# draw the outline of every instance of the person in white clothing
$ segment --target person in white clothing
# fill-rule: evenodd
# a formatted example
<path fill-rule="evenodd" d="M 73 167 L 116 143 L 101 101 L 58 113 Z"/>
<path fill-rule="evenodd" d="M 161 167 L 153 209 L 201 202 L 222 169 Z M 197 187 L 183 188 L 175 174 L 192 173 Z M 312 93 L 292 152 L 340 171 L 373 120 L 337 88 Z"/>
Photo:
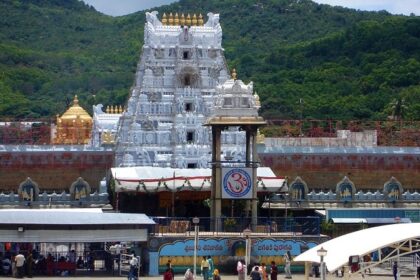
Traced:
<path fill-rule="evenodd" d="M 24 270 L 25 258 L 23 254 L 21 253 L 19 253 L 19 254 L 15 256 L 15 259 L 17 271 L 17 278 L 22 278 L 24 275 Z"/>
<path fill-rule="evenodd" d="M 291 256 L 290 251 L 286 251 L 285 256 L 284 254 L 285 268 L 284 266 L 285 273 L 285 277 L 286 279 L 290 279 L 292 278 L 291 271 Z"/>
<path fill-rule="evenodd" d="M 139 266 L 138 258 L 133 254 L 131 259 L 130 262 L 130 270 L 128 276 L 128 280 L 137 280 L 138 274 L 138 264 Z"/>
<path fill-rule="evenodd" d="M 242 261 L 240 260 L 238 260 L 237 267 L 238 276 L 238 280 L 245 280 L 246 271 L 246 267 Z"/>

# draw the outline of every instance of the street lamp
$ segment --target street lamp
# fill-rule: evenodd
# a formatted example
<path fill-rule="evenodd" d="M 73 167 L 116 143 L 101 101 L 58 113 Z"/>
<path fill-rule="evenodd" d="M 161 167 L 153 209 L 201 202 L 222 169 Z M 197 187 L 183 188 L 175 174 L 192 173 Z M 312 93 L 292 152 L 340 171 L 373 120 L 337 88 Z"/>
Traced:
<path fill-rule="evenodd" d="M 243 232 L 245 239 L 245 267 L 248 268 L 250 261 L 251 250 L 250 243 L 250 234 L 253 232 L 248 228 L 243 231 Z M 247 268 L 245 271 L 245 275 L 247 275 Z"/>
<path fill-rule="evenodd" d="M 199 229 L 198 225 L 200 220 L 198 217 L 194 217 L 192 220 L 194 225 L 194 233 L 195 231 L 194 238 L 194 255 L 193 260 L 194 264 L 193 269 L 193 273 L 194 279 L 196 278 L 196 274 L 197 258 L 197 253 L 198 241 L 199 241 L 198 237 Z"/>
<path fill-rule="evenodd" d="M 321 248 L 317 250 L 317 254 L 320 258 L 321 277 L 321 280 L 325 280 L 326 278 L 326 271 L 325 267 L 324 258 L 327 254 L 327 250 L 322 247 Z"/>

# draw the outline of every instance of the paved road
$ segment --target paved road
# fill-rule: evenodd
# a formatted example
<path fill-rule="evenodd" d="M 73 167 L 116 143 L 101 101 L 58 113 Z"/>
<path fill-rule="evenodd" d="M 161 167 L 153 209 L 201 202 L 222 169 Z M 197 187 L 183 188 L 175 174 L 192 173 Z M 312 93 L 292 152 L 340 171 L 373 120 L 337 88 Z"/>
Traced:
<path fill-rule="evenodd" d="M 33 277 L 36 279 L 60 280 L 66 279 L 70 280 L 71 279 L 83 279 L 112 280 L 116 280 L 127 279 L 124 277 L 109 277 L 93 276 L 95 277 L 87 276 L 81 276 L 77 277 Z M 382 280 L 393 279 L 392 275 L 367 275 L 363 278 L 359 275 L 349 278 L 355 280 Z M 238 280 L 237 276 L 227 275 L 222 275 L 221 278 L 223 280 Z M 164 277 L 140 277 L 140 280 L 162 280 Z M 305 280 L 304 275 L 300 274 L 297 274 L 292 277 L 293 280 Z M 327 275 L 327 280 L 340 280 L 340 279 L 344 280 L 344 278 L 337 277 L 334 275 Z M 414 275 L 410 276 L 405 274 L 401 279 L 406 280 L 417 279 Z M 175 276 L 175 280 L 184 280 L 183 276 L 179 275 Z M 285 280 L 284 275 L 280 275 L 277 280 Z M 320 278 L 309 277 L 310 280 L 320 280 Z M 202 278 L 198 276 L 197 280 L 202 280 Z"/>

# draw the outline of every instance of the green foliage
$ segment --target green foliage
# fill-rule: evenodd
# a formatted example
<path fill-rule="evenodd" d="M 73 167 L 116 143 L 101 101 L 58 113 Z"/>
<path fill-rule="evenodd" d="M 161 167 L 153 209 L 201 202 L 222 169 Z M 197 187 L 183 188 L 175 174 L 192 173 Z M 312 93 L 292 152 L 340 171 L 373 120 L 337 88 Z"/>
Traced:
<path fill-rule="evenodd" d="M 416 17 L 393 16 L 384 12 L 364 12 L 318 4 L 308 0 L 181 0 L 173 4 L 156 8 L 160 12 L 220 13 L 225 53 L 229 66 L 236 68 L 240 79 L 254 82 L 262 102 L 262 114 L 268 118 L 367 119 L 384 119 L 393 114 L 392 105 L 395 100 L 404 100 L 404 119 L 420 120 L 420 19 Z M 126 100 L 132 85 L 142 43 L 145 18 L 144 11 L 121 17 L 105 16 L 79 0 L 60 1 L 56 0 L 2 0 L 0 6 L 0 117 L 38 117 L 53 116 L 64 111 L 75 94 L 79 95 L 82 106 L 89 110 L 93 104 L 123 104 Z"/>
<path fill-rule="evenodd" d="M 321 233 L 323 234 L 332 236 L 334 233 L 336 229 L 336 225 L 334 224 L 332 220 L 326 221 L 327 220 L 322 220 L 321 225 Z"/>

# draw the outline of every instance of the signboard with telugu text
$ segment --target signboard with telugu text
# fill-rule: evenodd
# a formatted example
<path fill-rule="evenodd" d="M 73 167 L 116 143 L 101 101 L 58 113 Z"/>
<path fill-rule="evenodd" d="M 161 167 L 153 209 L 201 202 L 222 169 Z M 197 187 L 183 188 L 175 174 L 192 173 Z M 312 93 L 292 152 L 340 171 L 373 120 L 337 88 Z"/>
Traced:
<path fill-rule="evenodd" d="M 294 257 L 317 245 L 317 243 L 294 240 L 284 240 L 262 239 L 251 239 L 251 256 L 279 256 L 284 255 L 288 250 Z M 229 238 L 231 239 L 222 238 L 218 239 L 214 238 L 210 238 L 206 239 L 200 239 L 197 248 L 197 256 L 206 256 L 210 255 L 214 256 L 218 256 L 222 255 L 227 256 L 235 256 L 237 252 L 240 248 L 245 246 L 245 241 L 241 238 Z M 177 241 L 170 243 L 163 244 L 160 248 L 159 253 L 162 256 L 193 256 L 194 252 L 194 240 L 186 240 L 182 241 Z"/>

